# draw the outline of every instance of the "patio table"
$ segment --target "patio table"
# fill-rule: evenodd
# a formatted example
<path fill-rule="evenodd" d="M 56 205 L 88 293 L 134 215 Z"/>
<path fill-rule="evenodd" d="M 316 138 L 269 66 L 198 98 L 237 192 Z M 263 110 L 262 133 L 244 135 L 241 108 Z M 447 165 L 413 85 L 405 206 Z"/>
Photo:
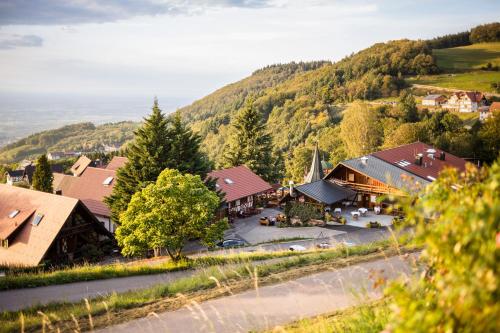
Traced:
<path fill-rule="evenodd" d="M 359 218 L 360 214 L 360 212 L 358 211 L 352 211 L 351 214 L 353 218 L 353 219 L 357 220 Z"/>
<path fill-rule="evenodd" d="M 341 208 L 335 208 L 334 210 L 334 214 L 336 214 L 340 216 L 342 211 Z"/>
<path fill-rule="evenodd" d="M 363 208 L 359 208 L 358 210 L 361 215 L 364 216 L 365 216 L 368 210 L 369 209 Z"/>

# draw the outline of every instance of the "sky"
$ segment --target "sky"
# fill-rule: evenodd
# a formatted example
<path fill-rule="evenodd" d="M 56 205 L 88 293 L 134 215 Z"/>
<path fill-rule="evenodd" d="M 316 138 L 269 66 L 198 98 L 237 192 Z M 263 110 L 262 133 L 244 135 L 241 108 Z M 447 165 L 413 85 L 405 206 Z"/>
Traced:
<path fill-rule="evenodd" d="M 118 97 L 150 96 L 186 102 L 195 100 L 225 85 L 249 75 L 255 70 L 270 64 L 295 61 L 336 60 L 378 42 L 401 38 L 422 39 L 463 31 L 479 24 L 497 21 L 500 16 L 500 1 L 490 0 L 461 1 L 399 0 L 395 1 L 355 0 L 148 0 L 1 0 L 0 8 L 0 96 L 13 96 L 46 95 Z"/>

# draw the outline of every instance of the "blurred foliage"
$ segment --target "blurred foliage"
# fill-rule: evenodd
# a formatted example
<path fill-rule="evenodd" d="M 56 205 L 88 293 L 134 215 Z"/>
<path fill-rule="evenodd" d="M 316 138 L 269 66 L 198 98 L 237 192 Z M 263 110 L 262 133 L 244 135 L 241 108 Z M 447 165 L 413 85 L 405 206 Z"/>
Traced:
<path fill-rule="evenodd" d="M 390 321 L 390 331 L 395 333 L 400 332 L 498 332 L 500 328 L 499 314 L 500 310 L 499 276 L 500 246 L 499 242 L 500 218 L 500 159 L 489 168 L 478 169 L 469 164 L 465 173 L 460 174 L 454 169 L 447 170 L 418 197 L 409 199 L 404 205 L 407 216 L 404 227 L 410 226 L 415 229 L 416 244 L 425 248 L 418 260 L 424 267 L 422 273 L 406 281 L 393 284 L 388 290 L 394 300 L 395 310 Z"/>

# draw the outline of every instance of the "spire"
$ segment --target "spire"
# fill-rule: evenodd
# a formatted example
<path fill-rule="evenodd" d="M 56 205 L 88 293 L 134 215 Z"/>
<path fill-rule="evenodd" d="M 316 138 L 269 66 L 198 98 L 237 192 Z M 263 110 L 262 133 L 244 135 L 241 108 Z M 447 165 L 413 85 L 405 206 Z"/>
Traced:
<path fill-rule="evenodd" d="M 305 182 L 303 183 L 311 183 L 320 180 L 324 177 L 318 146 L 318 143 L 316 143 L 315 149 L 313 154 L 313 158 L 311 166 L 309 172 L 305 178 Z"/>

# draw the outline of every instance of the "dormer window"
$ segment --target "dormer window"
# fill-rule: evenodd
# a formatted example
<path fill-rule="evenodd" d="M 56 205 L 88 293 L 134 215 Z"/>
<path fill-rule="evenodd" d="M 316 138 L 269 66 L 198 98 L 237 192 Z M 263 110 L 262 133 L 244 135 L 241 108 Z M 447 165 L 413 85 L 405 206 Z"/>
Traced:
<path fill-rule="evenodd" d="M 21 211 L 17 210 L 15 210 L 11 212 L 8 216 L 8 217 L 12 219 L 12 218 L 16 217 L 19 213 Z"/>
<path fill-rule="evenodd" d="M 32 225 L 37 226 L 39 225 L 42 220 L 44 216 L 44 214 L 38 213 L 37 213 L 34 218 L 33 223 L 32 221 Z"/>
<path fill-rule="evenodd" d="M 233 184 L 234 182 L 234 181 L 228 178 L 225 178 L 224 181 L 226 184 Z"/>
<path fill-rule="evenodd" d="M 113 180 L 115 178 L 113 177 L 108 177 L 103 181 L 103 185 L 109 186 Z"/>

